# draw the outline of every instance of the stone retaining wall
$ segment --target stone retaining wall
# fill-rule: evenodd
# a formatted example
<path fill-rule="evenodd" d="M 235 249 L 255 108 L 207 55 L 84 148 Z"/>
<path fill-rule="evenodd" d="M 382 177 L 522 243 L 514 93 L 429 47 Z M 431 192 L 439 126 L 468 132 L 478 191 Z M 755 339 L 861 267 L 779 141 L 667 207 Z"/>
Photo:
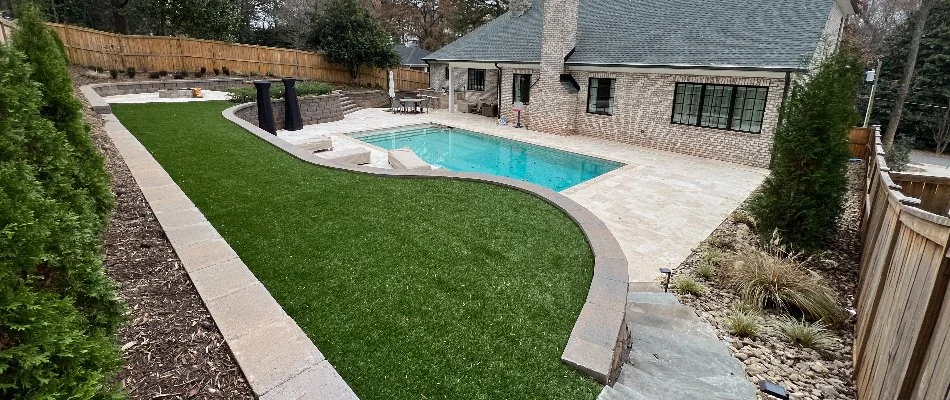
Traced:
<path fill-rule="evenodd" d="M 79 91 L 90 101 L 91 108 L 99 114 L 111 114 L 111 105 L 102 98 L 110 96 L 145 93 L 153 93 L 163 90 L 185 89 L 193 87 L 198 87 L 203 89 L 220 91 L 243 86 L 251 86 L 253 81 L 262 79 L 240 78 L 227 78 L 180 80 L 142 81 L 94 84 L 82 86 Z M 265 79 L 273 83 L 280 84 L 280 79 Z"/>
<path fill-rule="evenodd" d="M 298 98 L 302 120 L 304 125 L 310 125 L 341 120 L 344 116 L 341 104 L 341 96 L 337 94 L 326 95 L 313 97 L 304 97 Z M 250 103 L 248 106 L 235 113 L 238 117 L 255 125 L 258 126 L 258 108 L 256 103 Z M 273 113 L 277 129 L 284 129 L 284 113 L 285 111 L 283 99 L 272 100 Z"/>
<path fill-rule="evenodd" d="M 358 106 L 361 108 L 380 108 L 389 107 L 390 105 L 389 97 L 387 92 L 379 90 L 368 90 L 366 91 L 359 91 L 343 92 L 342 95 L 351 100 Z"/>

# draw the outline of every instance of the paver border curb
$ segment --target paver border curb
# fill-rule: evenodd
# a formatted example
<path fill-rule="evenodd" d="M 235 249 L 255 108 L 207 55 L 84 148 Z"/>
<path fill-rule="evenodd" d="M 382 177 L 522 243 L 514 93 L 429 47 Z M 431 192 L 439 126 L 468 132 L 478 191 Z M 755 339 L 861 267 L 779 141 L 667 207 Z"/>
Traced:
<path fill-rule="evenodd" d="M 492 175 L 436 170 L 390 170 L 340 163 L 319 157 L 265 131 L 236 115 L 237 111 L 255 105 L 246 103 L 231 107 L 223 111 L 223 116 L 263 140 L 303 161 L 320 166 L 360 173 L 407 179 L 449 179 L 481 182 L 514 189 L 536 196 L 564 212 L 580 227 L 594 254 L 594 272 L 587 298 L 575 324 L 561 357 L 562 361 L 570 365 L 586 375 L 605 385 L 611 383 L 619 370 L 629 337 L 624 319 L 628 284 L 628 269 L 627 260 L 618 242 L 604 222 L 583 206 L 562 194 L 535 184 Z"/>
<path fill-rule="evenodd" d="M 111 111 L 96 105 L 104 102 L 90 84 L 79 88 L 104 120 L 104 129 L 132 174 L 213 319 L 256 397 L 262 399 L 308 398 L 358 400 L 354 392 L 302 330 L 286 313 L 240 258 L 141 143 L 126 129 Z"/>

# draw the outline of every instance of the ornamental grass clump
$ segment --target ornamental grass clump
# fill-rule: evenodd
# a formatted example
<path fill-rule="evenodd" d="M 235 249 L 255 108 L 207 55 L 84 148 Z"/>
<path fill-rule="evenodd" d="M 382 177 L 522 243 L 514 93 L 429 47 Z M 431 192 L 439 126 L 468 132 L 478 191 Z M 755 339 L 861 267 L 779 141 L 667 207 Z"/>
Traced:
<path fill-rule="evenodd" d="M 689 277 L 684 276 L 676 279 L 674 283 L 675 289 L 681 293 L 686 294 L 690 294 L 696 297 L 701 297 L 708 292 L 708 288 Z"/>
<path fill-rule="evenodd" d="M 750 310 L 736 307 L 732 309 L 725 319 L 725 323 L 730 333 L 731 334 L 738 337 L 748 337 L 752 338 L 757 336 L 761 329 L 755 313 Z"/>
<path fill-rule="evenodd" d="M 805 266 L 811 259 L 800 260 L 800 255 L 788 254 L 773 242 L 766 250 L 748 247 L 741 250 L 734 256 L 734 263 L 725 273 L 726 279 L 736 290 L 744 303 L 760 309 L 771 308 L 823 321 L 830 325 L 836 325 L 844 320 L 844 312 L 838 303 L 835 291 L 827 285 L 819 275 Z"/>
<path fill-rule="evenodd" d="M 826 325 L 820 322 L 811 323 L 803 320 L 798 320 L 791 318 L 787 318 L 777 324 L 783 338 L 790 343 L 804 347 L 822 351 L 828 349 L 831 345 L 831 336 Z"/>
<path fill-rule="evenodd" d="M 777 229 L 793 248 L 810 252 L 817 252 L 826 248 L 836 230 L 838 217 L 842 214 L 847 185 L 846 170 L 850 154 L 848 148 L 848 131 L 857 120 L 854 105 L 862 68 L 856 50 L 843 43 L 836 52 L 828 57 L 809 74 L 802 74 L 794 83 L 782 111 L 783 119 L 774 134 L 774 152 L 771 173 L 762 186 L 762 190 L 750 199 L 749 210 L 753 215 L 759 235 L 767 235 Z"/>

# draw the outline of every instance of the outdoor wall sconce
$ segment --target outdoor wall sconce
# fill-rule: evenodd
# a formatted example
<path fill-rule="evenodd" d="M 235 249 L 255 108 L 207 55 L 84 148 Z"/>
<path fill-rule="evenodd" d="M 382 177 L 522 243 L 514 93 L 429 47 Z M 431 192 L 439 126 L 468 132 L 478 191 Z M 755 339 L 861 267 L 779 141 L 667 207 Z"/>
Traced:
<path fill-rule="evenodd" d="M 668 292 L 668 288 L 670 283 L 672 271 L 668 268 L 660 268 L 659 271 L 662 274 L 666 275 L 666 276 L 664 284 L 664 292 Z"/>
<path fill-rule="evenodd" d="M 778 399 L 785 400 L 789 400 L 789 395 L 785 388 L 777 384 L 767 380 L 763 380 L 759 382 L 759 387 L 762 392 Z"/>

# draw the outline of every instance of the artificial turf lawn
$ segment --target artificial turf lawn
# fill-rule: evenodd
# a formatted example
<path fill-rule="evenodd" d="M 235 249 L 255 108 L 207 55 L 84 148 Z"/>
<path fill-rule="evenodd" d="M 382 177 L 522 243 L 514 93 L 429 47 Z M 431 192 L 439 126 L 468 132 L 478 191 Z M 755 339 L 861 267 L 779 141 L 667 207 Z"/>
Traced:
<path fill-rule="evenodd" d="M 346 172 L 307 164 L 270 145 L 222 117 L 221 111 L 232 105 L 224 102 L 112 105 L 118 118 L 149 150 L 362 399 L 592 399 L 601 387 L 558 360 L 589 289 L 594 257 L 579 229 L 565 214 L 541 200 L 522 192 L 481 183 L 426 179 L 396 179 Z"/>

